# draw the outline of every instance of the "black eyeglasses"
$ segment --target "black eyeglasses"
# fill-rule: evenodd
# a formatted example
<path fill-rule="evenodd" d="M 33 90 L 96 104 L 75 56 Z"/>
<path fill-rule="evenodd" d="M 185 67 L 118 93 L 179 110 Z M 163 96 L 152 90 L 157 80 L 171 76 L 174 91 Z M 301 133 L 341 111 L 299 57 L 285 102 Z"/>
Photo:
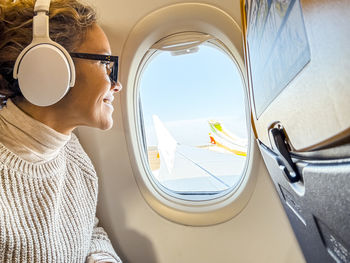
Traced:
<path fill-rule="evenodd" d="M 79 58 L 81 59 L 98 60 L 112 63 L 111 67 L 110 65 L 111 72 L 109 75 L 111 81 L 117 83 L 118 77 L 118 56 L 104 55 L 99 54 L 81 53 L 70 53 L 71 57 Z"/>

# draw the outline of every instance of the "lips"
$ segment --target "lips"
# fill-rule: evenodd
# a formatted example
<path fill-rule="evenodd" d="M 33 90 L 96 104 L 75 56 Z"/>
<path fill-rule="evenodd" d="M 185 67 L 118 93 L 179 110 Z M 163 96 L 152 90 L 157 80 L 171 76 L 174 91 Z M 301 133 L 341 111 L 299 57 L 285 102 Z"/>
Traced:
<path fill-rule="evenodd" d="M 107 95 L 109 96 L 104 97 L 103 102 L 108 104 L 112 104 L 113 100 L 114 100 L 114 96 L 110 95 Z"/>

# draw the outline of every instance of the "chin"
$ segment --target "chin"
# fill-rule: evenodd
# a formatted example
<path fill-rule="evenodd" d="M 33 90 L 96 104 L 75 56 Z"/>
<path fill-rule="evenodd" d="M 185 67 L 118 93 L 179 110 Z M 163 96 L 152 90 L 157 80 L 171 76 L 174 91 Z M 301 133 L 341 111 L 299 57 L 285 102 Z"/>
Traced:
<path fill-rule="evenodd" d="M 105 126 L 99 128 L 102 130 L 108 130 L 112 128 L 112 125 L 108 125 L 110 126 Z"/>
<path fill-rule="evenodd" d="M 111 117 L 110 119 L 106 120 L 105 120 L 98 125 L 98 128 L 102 130 L 107 130 L 111 129 L 113 125 L 113 121 Z"/>

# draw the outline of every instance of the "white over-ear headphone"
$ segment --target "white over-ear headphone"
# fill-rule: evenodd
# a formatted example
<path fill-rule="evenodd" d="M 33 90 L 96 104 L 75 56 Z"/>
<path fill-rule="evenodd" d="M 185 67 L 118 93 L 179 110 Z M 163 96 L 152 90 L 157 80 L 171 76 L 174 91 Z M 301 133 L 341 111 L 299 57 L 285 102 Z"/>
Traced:
<path fill-rule="evenodd" d="M 49 12 L 50 0 L 37 0 L 34 7 L 33 28 L 33 39 L 30 45 L 25 48 L 20 54 L 16 60 L 13 73 L 13 77 L 18 80 L 20 89 L 24 97 L 33 104 L 40 106 L 48 106 L 54 104 L 64 97 L 64 95 L 68 92 L 69 88 L 74 86 L 75 82 L 75 68 L 71 57 L 65 48 L 50 39 L 49 34 Z"/>

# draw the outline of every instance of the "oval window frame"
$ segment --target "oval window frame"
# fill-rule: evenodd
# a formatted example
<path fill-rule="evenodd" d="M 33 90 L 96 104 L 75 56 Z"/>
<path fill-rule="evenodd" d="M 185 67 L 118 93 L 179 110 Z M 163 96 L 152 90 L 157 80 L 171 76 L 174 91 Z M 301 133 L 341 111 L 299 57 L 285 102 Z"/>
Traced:
<path fill-rule="evenodd" d="M 243 48 L 242 33 L 236 22 L 225 12 L 211 5 L 192 3 L 185 4 L 177 4 L 162 8 L 149 14 L 138 22 L 129 35 L 124 46 L 121 63 L 121 80 L 127 91 L 121 94 L 122 98 L 123 121 L 131 164 L 136 182 L 143 197 L 153 210 L 162 216 L 174 222 L 186 225 L 199 226 L 211 225 L 227 221 L 239 213 L 246 205 L 254 189 L 257 174 L 252 172 L 256 149 L 254 145 L 253 132 L 250 131 L 250 111 L 248 105 L 248 98 L 243 58 Z M 150 55 L 150 48 L 158 41 L 168 36 L 184 32 L 201 32 L 209 34 L 223 44 L 232 56 L 241 74 L 244 87 L 246 111 L 246 120 L 249 138 L 245 173 L 242 177 L 240 185 L 220 193 L 212 199 L 199 201 L 184 199 L 166 191 L 152 180 L 148 163 L 142 156 L 144 152 L 139 116 L 138 93 L 140 73 Z"/>
<path fill-rule="evenodd" d="M 207 201 L 218 198 L 229 193 L 239 186 L 243 178 L 247 168 L 247 160 L 245 161 L 244 166 L 243 172 L 237 184 L 233 186 L 228 189 L 220 191 L 217 193 L 208 195 L 203 193 L 203 195 L 199 194 L 189 195 L 179 194 L 172 190 L 165 187 L 160 183 L 156 179 L 152 174 L 152 172 L 149 168 L 149 163 L 147 166 L 147 159 L 142 157 L 143 165 L 147 171 L 148 178 L 156 187 L 160 189 L 168 195 L 180 200 L 187 201 Z M 140 63 L 139 69 L 136 76 L 136 90 L 140 90 L 140 83 L 143 72 L 155 56 L 160 52 L 165 51 L 162 49 L 157 49 L 153 46 L 159 46 L 158 42 L 163 42 L 163 40 L 172 39 L 181 34 L 193 35 L 195 38 L 199 35 L 207 36 L 208 35 L 203 33 L 197 32 L 182 32 L 169 36 L 165 37 L 164 39 L 160 40 L 151 47 L 144 56 Z M 239 67 L 235 59 L 226 46 L 221 42 L 217 39 L 211 37 L 207 40 L 202 42 L 197 46 L 203 45 L 207 45 L 218 50 L 218 52 L 222 52 L 231 59 L 236 66 L 240 74 Z M 142 116 L 138 116 L 137 123 L 140 124 L 139 129 L 141 132 L 141 136 L 145 137 L 145 131 L 142 126 L 143 118 Z M 138 101 L 140 97 L 137 91 L 135 100 Z M 141 113 L 142 109 L 141 105 L 137 111 Z M 145 145 L 145 141 L 142 138 L 141 142 Z M 247 116 L 246 109 L 243 110 Z M 249 131 L 246 132 L 250 135 Z M 147 155 L 147 152 L 144 154 Z M 243 84 L 243 77 L 242 82 Z"/>

